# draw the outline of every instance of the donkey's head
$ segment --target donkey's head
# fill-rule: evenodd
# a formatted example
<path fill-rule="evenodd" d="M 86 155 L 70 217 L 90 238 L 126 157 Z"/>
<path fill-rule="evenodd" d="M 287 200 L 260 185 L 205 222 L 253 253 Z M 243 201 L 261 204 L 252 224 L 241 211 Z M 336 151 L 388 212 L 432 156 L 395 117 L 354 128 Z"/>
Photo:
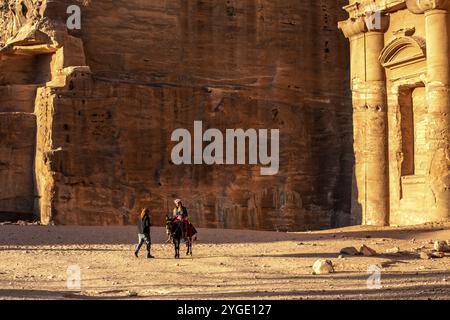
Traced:
<path fill-rule="evenodd" d="M 172 225 L 172 220 L 167 214 L 166 217 L 166 233 L 169 234 L 171 233 Z"/>

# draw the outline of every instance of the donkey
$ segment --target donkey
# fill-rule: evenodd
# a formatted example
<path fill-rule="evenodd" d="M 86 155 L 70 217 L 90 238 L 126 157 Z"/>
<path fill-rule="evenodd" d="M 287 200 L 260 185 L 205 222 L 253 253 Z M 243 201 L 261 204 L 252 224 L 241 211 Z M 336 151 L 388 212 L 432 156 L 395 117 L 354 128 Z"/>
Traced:
<path fill-rule="evenodd" d="M 167 215 L 166 218 L 166 232 L 170 237 L 168 241 L 172 238 L 174 244 L 175 250 L 175 258 L 180 258 L 180 254 L 179 254 L 181 239 L 183 236 L 183 222 L 179 221 L 175 221 Z M 185 240 L 187 249 L 186 254 L 191 256 L 193 255 L 192 250 L 193 244 L 193 240 L 196 240 L 197 229 L 189 222 L 186 225 L 186 229 Z"/>
<path fill-rule="evenodd" d="M 193 241 L 197 239 L 196 233 L 197 235 L 197 231 L 191 222 L 187 222 L 186 229 L 186 242 L 187 250 L 186 255 L 188 255 L 192 256 L 193 253 L 192 252 Z"/>
<path fill-rule="evenodd" d="M 175 258 L 178 259 L 180 258 L 180 246 L 182 235 L 182 222 L 174 222 L 173 219 L 168 216 L 166 216 L 166 231 L 168 235 L 172 238 L 175 250 Z"/>

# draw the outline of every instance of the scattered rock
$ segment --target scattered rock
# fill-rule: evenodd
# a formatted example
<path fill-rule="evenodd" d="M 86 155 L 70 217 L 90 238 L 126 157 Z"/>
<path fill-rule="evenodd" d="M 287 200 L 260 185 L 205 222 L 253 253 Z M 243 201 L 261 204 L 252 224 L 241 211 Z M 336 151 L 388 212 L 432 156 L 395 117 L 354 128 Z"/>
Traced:
<path fill-rule="evenodd" d="M 334 273 L 334 269 L 333 266 L 332 261 L 323 259 L 320 259 L 316 261 L 313 266 L 313 274 L 325 274 Z"/>
<path fill-rule="evenodd" d="M 373 249 L 365 245 L 362 245 L 360 248 L 359 253 L 365 256 L 373 256 L 377 254 L 377 252 Z"/>
<path fill-rule="evenodd" d="M 400 253 L 400 248 L 398 247 L 392 247 L 394 248 L 387 249 L 386 252 L 388 254 L 396 254 Z"/>
<path fill-rule="evenodd" d="M 442 252 L 438 252 L 440 251 L 431 253 L 431 257 L 434 258 L 444 258 L 445 256 L 446 255 Z"/>
<path fill-rule="evenodd" d="M 133 291 L 130 291 L 127 293 L 128 297 L 137 297 L 138 295 L 138 293 Z"/>
<path fill-rule="evenodd" d="M 428 260 L 431 259 L 431 255 L 427 252 L 423 251 L 421 253 L 420 251 L 419 257 L 420 255 L 420 259 Z"/>
<path fill-rule="evenodd" d="M 341 255 L 338 256 L 338 259 L 346 259 L 343 257 L 345 256 L 341 254 Z"/>
<path fill-rule="evenodd" d="M 450 252 L 450 248 L 449 244 L 445 241 L 435 241 L 434 244 L 434 250 L 438 251 L 439 252 Z"/>
<path fill-rule="evenodd" d="M 346 248 L 342 248 L 340 251 L 341 254 L 350 255 L 354 256 L 359 255 L 359 254 L 358 250 L 354 247 L 344 247 Z"/>

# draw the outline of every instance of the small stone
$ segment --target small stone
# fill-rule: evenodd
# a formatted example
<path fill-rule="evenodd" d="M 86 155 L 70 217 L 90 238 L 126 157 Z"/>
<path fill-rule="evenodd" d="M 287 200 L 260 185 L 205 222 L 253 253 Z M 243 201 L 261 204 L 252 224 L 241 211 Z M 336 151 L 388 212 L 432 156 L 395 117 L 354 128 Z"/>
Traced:
<path fill-rule="evenodd" d="M 434 258 L 444 258 L 445 256 L 446 255 L 442 252 L 433 252 L 432 254 L 431 252 L 431 257 Z"/>
<path fill-rule="evenodd" d="M 334 270 L 332 262 L 330 260 L 320 259 L 316 261 L 313 266 L 313 274 L 325 274 L 334 273 Z"/>
<path fill-rule="evenodd" d="M 431 257 L 430 254 L 424 251 L 421 251 L 419 257 L 420 255 L 420 259 L 428 260 L 432 258 Z"/>
<path fill-rule="evenodd" d="M 400 253 L 400 248 L 398 247 L 392 247 L 394 248 L 387 249 L 386 252 L 388 254 L 396 254 Z"/>
<path fill-rule="evenodd" d="M 354 247 L 345 247 L 340 250 L 340 254 L 350 255 L 354 256 L 359 255 L 359 254 L 358 250 Z"/>
<path fill-rule="evenodd" d="M 434 250 L 438 251 L 439 252 L 449 252 L 450 250 L 450 248 L 447 242 L 445 241 L 435 241 L 434 244 Z"/>
<path fill-rule="evenodd" d="M 134 297 L 138 296 L 138 293 L 133 291 L 130 292 L 130 290 L 127 295 L 130 297 Z"/>
<path fill-rule="evenodd" d="M 373 249 L 365 245 L 362 245 L 360 248 L 359 253 L 365 256 L 373 256 L 377 254 L 377 252 Z"/>
<path fill-rule="evenodd" d="M 341 255 L 338 256 L 338 259 L 346 259 L 343 257 L 345 256 L 341 254 Z"/>

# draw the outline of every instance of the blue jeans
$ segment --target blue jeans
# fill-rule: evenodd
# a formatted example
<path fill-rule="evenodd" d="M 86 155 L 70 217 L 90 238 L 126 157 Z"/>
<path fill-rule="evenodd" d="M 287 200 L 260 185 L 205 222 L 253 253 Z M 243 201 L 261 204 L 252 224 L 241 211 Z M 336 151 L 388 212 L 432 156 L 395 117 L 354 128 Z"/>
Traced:
<path fill-rule="evenodd" d="M 138 253 L 142 246 L 145 241 L 146 245 L 147 253 L 150 254 L 151 240 L 150 234 L 138 234 L 138 244 L 136 247 L 135 252 Z"/>

